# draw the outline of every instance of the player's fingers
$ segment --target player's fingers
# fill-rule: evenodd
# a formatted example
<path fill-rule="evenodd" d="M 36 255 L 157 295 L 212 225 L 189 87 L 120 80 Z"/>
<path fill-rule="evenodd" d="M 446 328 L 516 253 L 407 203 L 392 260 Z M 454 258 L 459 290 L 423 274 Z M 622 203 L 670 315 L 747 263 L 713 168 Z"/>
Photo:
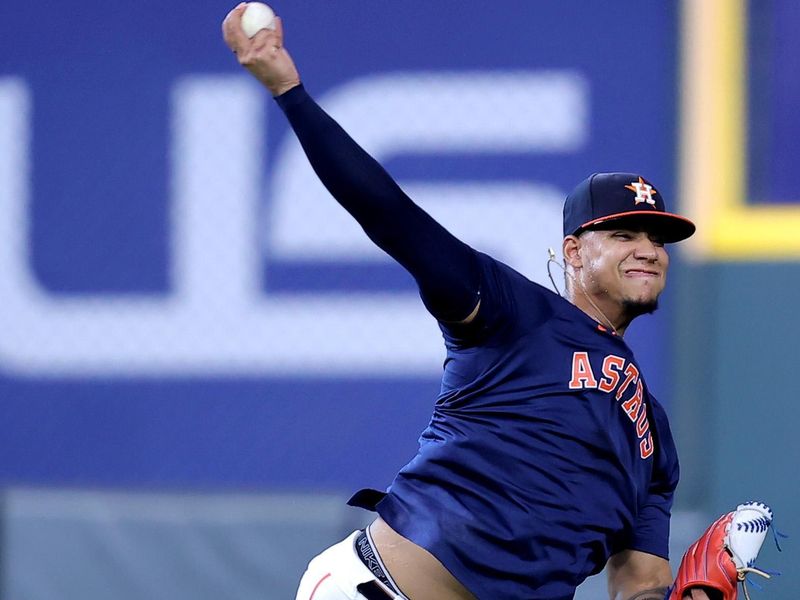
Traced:
<path fill-rule="evenodd" d="M 281 17 L 275 16 L 274 19 L 275 30 L 280 47 L 283 46 L 284 35 L 282 21 Z"/>
<path fill-rule="evenodd" d="M 283 47 L 281 38 L 276 29 L 263 29 L 258 31 L 252 39 L 252 45 L 254 52 L 261 54 L 265 50 L 268 52 L 275 52 L 279 50 Z"/>
<path fill-rule="evenodd" d="M 267 44 L 280 46 L 280 41 L 275 30 L 269 29 L 261 29 L 253 36 L 252 40 L 255 45 L 260 47 Z"/>
<path fill-rule="evenodd" d="M 243 30 L 241 26 L 241 18 L 246 6 L 246 2 L 242 2 L 232 9 L 224 19 L 222 27 L 224 40 L 229 47 L 236 53 L 238 53 L 247 48 L 250 42 Z"/>

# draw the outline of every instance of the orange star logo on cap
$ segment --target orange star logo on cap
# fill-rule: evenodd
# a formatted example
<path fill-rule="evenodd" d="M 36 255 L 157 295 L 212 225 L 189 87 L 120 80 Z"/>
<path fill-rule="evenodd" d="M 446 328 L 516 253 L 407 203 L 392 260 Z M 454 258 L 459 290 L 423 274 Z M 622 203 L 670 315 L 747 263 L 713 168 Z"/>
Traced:
<path fill-rule="evenodd" d="M 635 205 L 645 202 L 651 205 L 655 206 L 655 201 L 652 196 L 658 192 L 649 184 L 645 182 L 641 176 L 639 176 L 638 181 L 632 182 L 628 185 L 624 186 L 625 188 L 635 192 L 636 196 L 634 200 Z"/>

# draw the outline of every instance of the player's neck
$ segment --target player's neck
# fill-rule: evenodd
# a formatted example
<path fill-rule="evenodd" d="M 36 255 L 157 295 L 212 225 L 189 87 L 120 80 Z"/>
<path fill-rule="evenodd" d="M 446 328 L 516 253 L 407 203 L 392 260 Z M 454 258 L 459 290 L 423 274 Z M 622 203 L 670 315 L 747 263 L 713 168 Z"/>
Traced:
<path fill-rule="evenodd" d="M 624 307 L 617 303 L 609 301 L 607 297 L 592 296 L 581 289 L 570 289 L 567 299 L 589 316 L 603 326 L 610 329 L 618 335 L 622 337 L 633 318 L 627 312 Z"/>

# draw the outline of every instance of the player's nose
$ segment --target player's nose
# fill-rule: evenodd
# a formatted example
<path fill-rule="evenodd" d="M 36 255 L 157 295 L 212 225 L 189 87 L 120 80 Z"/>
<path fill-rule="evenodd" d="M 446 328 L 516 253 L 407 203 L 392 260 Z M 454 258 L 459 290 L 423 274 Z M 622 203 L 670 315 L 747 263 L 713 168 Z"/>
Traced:
<path fill-rule="evenodd" d="M 636 242 L 634 248 L 634 257 L 636 258 L 654 261 L 658 259 L 658 249 L 660 246 L 650 235 L 644 232 L 640 232 L 636 239 Z"/>

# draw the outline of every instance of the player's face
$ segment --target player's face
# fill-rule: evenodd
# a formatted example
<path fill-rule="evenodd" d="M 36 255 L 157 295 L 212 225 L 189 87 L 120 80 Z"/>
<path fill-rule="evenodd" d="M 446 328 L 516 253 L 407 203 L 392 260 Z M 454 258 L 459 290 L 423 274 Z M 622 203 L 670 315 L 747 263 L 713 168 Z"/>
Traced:
<path fill-rule="evenodd" d="M 651 312 L 656 309 L 658 297 L 665 287 L 669 258 L 663 244 L 651 233 L 625 229 L 609 229 L 611 230 L 588 231 L 581 236 L 581 251 L 582 267 L 580 276 L 587 291 L 595 297 L 618 306 L 631 316 Z"/>

